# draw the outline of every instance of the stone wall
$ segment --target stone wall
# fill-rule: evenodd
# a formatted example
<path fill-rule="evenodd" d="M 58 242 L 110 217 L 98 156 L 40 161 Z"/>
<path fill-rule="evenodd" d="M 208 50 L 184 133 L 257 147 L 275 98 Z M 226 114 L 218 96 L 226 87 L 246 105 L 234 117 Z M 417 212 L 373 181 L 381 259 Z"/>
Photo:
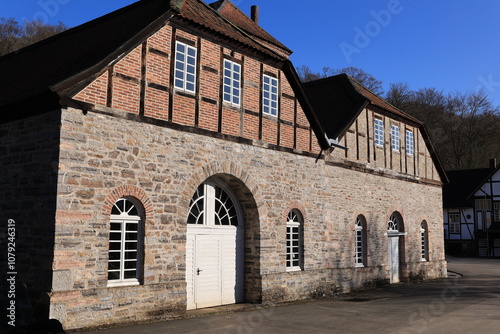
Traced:
<path fill-rule="evenodd" d="M 402 272 L 403 279 L 442 277 L 446 272 L 442 236 L 441 188 L 412 179 L 364 172 L 342 167 L 329 161 L 330 157 L 318 161 L 309 155 L 283 152 L 246 144 L 176 130 L 155 122 L 130 120 L 127 113 L 108 109 L 106 113 L 69 109 L 63 110 L 62 117 L 54 260 L 54 281 L 51 302 L 51 317 L 61 320 L 67 329 L 172 317 L 183 313 L 186 308 L 185 257 L 186 223 L 190 199 L 199 185 L 209 177 L 215 176 L 231 185 L 241 203 L 245 218 L 245 294 L 247 301 L 269 303 L 306 298 L 375 285 L 388 280 L 387 247 L 387 223 L 391 214 L 396 211 L 404 218 L 405 248 Z M 132 196 L 140 199 L 145 211 L 144 262 L 144 277 L 140 286 L 107 288 L 107 267 L 110 199 L 121 196 Z M 304 271 L 286 272 L 286 215 L 291 208 L 298 208 L 304 216 Z M 354 224 L 358 214 L 363 214 L 367 221 L 367 267 L 354 268 Z M 430 259 L 425 262 L 420 261 L 420 224 L 424 219 L 429 225 Z"/>
<path fill-rule="evenodd" d="M 0 185 L 0 253 L 1 282 L 5 282 L 7 263 L 6 235 L 8 219 L 14 220 L 16 232 L 15 239 L 15 270 L 10 270 L 17 272 L 16 282 L 20 285 L 25 283 L 31 297 L 35 302 L 35 316 L 40 319 L 48 316 L 48 294 L 51 290 L 52 284 L 52 268 L 54 241 L 54 217 L 56 209 L 56 197 L 58 177 L 58 169 L 60 118 L 60 111 L 54 111 L 37 116 L 0 125 L 0 168 L 1 172 Z"/>

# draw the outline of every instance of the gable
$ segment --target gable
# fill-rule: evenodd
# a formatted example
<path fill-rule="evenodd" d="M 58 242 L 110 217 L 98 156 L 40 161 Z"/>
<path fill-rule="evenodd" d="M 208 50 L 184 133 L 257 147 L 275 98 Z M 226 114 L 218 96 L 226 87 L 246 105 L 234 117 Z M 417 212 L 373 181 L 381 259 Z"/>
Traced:
<path fill-rule="evenodd" d="M 493 197 L 497 200 L 500 200 L 500 169 L 497 168 L 496 171 L 490 169 L 490 175 L 479 184 L 473 194 L 474 197 Z"/>

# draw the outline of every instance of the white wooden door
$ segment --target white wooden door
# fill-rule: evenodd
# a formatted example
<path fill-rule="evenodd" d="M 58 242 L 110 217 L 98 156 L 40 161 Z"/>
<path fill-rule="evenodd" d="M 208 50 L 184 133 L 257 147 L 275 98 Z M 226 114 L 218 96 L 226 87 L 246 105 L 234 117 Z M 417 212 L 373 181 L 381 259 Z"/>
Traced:
<path fill-rule="evenodd" d="M 221 235 L 196 235 L 195 256 L 194 278 L 195 296 L 195 300 L 196 308 L 201 308 L 222 305 L 222 293 L 223 289 L 222 284 L 222 263 L 223 251 L 222 253 L 223 241 Z"/>
<path fill-rule="evenodd" d="M 190 217 L 188 221 L 187 233 L 186 254 L 187 309 L 196 309 L 242 302 L 244 298 L 244 233 L 242 221 L 236 217 L 239 209 L 235 204 L 235 200 L 220 188 L 206 183 L 198 189 L 191 202 Z"/>
<path fill-rule="evenodd" d="M 388 257 L 390 269 L 390 282 L 395 283 L 399 282 L 399 271 L 400 273 L 399 265 L 400 261 L 399 256 L 399 236 L 389 236 L 388 241 Z"/>

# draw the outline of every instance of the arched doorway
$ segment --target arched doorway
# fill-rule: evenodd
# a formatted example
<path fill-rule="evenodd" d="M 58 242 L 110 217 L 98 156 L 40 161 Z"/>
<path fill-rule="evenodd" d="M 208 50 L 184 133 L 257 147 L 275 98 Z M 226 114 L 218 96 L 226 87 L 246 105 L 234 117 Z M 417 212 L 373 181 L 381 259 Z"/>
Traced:
<path fill-rule="evenodd" d="M 187 225 L 186 264 L 187 298 L 187 309 L 194 309 L 237 303 L 244 301 L 244 223 L 242 211 L 236 196 L 230 187 L 216 178 L 210 178 L 198 187 L 190 202 Z"/>
<path fill-rule="evenodd" d="M 388 226 L 388 260 L 390 271 L 390 283 L 396 283 L 400 281 L 400 268 L 401 258 L 405 259 L 404 258 L 404 235 L 407 235 L 404 231 L 404 226 L 402 217 L 399 212 L 395 212 L 390 215 Z"/>

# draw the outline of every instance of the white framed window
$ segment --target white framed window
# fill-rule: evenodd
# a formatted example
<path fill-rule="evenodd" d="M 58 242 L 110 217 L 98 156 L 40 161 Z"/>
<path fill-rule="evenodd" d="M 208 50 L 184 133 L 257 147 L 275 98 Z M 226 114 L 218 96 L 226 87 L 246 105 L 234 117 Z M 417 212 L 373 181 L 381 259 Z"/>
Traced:
<path fill-rule="evenodd" d="M 500 221 L 500 201 L 497 201 L 493 202 L 494 220 L 495 221 Z"/>
<path fill-rule="evenodd" d="M 108 266 L 108 286 L 129 285 L 137 285 L 142 271 L 142 228 L 143 230 L 138 208 L 131 200 L 124 198 L 120 198 L 113 206 L 110 219 L 109 251 Z"/>
<path fill-rule="evenodd" d="M 391 125 L 391 147 L 393 151 L 395 151 L 399 152 L 400 150 L 400 130 L 399 126 L 395 125 Z"/>
<path fill-rule="evenodd" d="M 302 218 L 300 214 L 297 210 L 291 210 L 288 215 L 287 219 L 286 228 L 286 266 L 288 271 L 302 270 L 303 266 L 303 254 L 302 247 L 303 249 L 302 230 Z"/>
<path fill-rule="evenodd" d="M 413 156 L 414 154 L 414 135 L 412 131 L 408 130 L 406 130 L 406 154 L 410 156 Z"/>
<path fill-rule="evenodd" d="M 384 124 L 383 120 L 379 118 L 375 118 L 374 121 L 374 127 L 375 145 L 381 147 L 385 146 L 384 145 Z"/>
<path fill-rule="evenodd" d="M 197 53 L 197 49 L 181 42 L 177 41 L 176 46 L 174 80 L 174 87 L 177 89 L 188 92 L 193 93 L 195 92 L 196 82 L 196 69 Z"/>
<path fill-rule="evenodd" d="M 460 214 L 458 213 L 449 213 L 448 216 L 448 227 L 449 233 L 460 233 Z"/>
<path fill-rule="evenodd" d="M 365 235 L 366 223 L 364 217 L 360 215 L 357 217 L 355 227 L 355 267 L 365 267 L 366 240 Z"/>
<path fill-rule="evenodd" d="M 236 106 L 240 106 L 241 94 L 241 65 L 226 59 L 224 61 L 224 67 L 223 90 L 223 101 L 231 104 Z"/>
<path fill-rule="evenodd" d="M 204 183 L 200 185 L 197 189 L 190 202 L 189 214 L 187 223 L 195 225 L 222 226 L 238 226 L 238 211 L 234 201 L 226 191 L 217 185 Z"/>
<path fill-rule="evenodd" d="M 425 221 L 421 223 L 420 233 L 421 237 L 421 261 L 427 261 L 428 259 L 428 236 L 427 225 Z"/>
<path fill-rule="evenodd" d="M 263 114 L 269 115 L 277 117 L 278 115 L 278 79 L 267 75 L 263 75 Z"/>
<path fill-rule="evenodd" d="M 396 213 L 391 214 L 388 224 L 388 232 L 391 233 L 396 233 L 402 231 L 403 231 L 402 220 L 401 222 L 400 215 L 395 212 Z"/>

